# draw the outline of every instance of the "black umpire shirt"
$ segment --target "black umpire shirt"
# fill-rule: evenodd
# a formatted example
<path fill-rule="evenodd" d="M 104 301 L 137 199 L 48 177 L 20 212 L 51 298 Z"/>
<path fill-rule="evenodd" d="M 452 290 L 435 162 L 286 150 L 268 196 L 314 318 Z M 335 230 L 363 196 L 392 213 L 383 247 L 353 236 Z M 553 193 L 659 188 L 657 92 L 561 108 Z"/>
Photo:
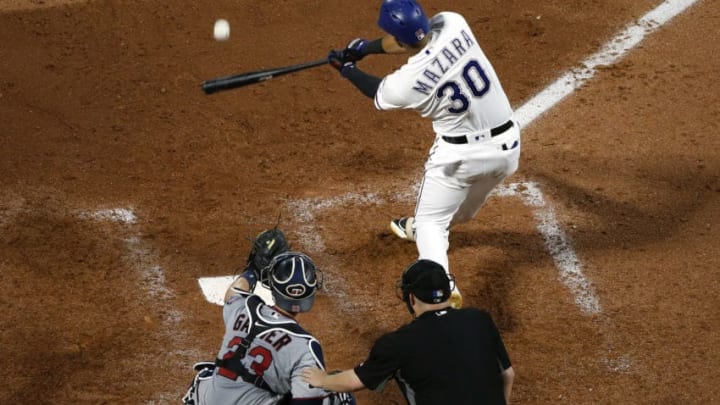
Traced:
<path fill-rule="evenodd" d="M 510 360 L 497 328 L 487 312 L 472 308 L 467 308 L 456 310 L 449 307 L 443 310 L 427 312 L 395 331 L 382 336 L 376 341 L 366 361 L 353 369 L 366 388 L 376 390 L 394 376 L 409 405 L 469 404 L 505 404 L 501 371 L 511 367 Z"/>

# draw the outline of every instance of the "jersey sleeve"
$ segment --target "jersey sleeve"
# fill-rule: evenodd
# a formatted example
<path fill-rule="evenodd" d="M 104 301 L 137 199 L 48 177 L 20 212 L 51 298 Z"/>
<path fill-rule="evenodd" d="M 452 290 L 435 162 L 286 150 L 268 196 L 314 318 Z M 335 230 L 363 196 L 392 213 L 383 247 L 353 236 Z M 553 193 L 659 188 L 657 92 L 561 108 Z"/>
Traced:
<path fill-rule="evenodd" d="M 254 293 L 231 285 L 227 290 L 231 293 L 224 302 L 224 306 L 229 306 L 233 304 L 238 301 L 243 300 L 243 301 L 248 297 Z"/>
<path fill-rule="evenodd" d="M 405 91 L 410 81 L 407 73 L 402 68 L 388 75 L 381 81 L 375 94 L 374 103 L 377 110 L 393 110 L 397 109 L 410 108 L 409 103 L 412 96 Z"/>
<path fill-rule="evenodd" d="M 356 374 L 365 387 L 374 390 L 381 388 L 386 381 L 393 377 L 400 366 L 399 356 L 399 351 L 394 349 L 393 340 L 390 335 L 385 335 L 378 340 L 373 347 L 366 361 L 357 366 L 354 370 Z"/>
<path fill-rule="evenodd" d="M 322 402 L 323 398 L 327 397 L 329 393 L 323 389 L 311 387 L 308 383 L 304 382 L 301 374 L 303 369 L 313 367 L 324 369 L 324 363 L 321 346 L 317 340 L 313 339 L 309 339 L 307 349 L 300 355 L 298 360 L 294 366 L 291 377 L 291 391 L 293 400 L 300 401 L 309 401 L 307 402 L 297 402 L 311 404 L 316 399 Z"/>
<path fill-rule="evenodd" d="M 491 336 L 492 342 L 494 343 L 496 355 L 497 358 L 502 370 L 506 370 L 512 365 L 508 354 L 499 332 L 494 322 L 489 314 L 485 313 L 485 317 Z"/>

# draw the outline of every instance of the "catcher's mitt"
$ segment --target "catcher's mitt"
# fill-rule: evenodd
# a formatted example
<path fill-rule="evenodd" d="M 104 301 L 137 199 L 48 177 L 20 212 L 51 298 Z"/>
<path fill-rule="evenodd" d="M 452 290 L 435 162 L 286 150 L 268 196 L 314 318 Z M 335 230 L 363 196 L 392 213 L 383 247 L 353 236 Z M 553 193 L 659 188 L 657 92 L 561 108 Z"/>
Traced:
<path fill-rule="evenodd" d="M 280 229 L 274 228 L 259 233 L 253 242 L 253 246 L 246 263 L 246 270 L 254 270 L 261 280 L 263 271 L 275 256 L 290 250 L 289 244 L 283 232 Z"/>

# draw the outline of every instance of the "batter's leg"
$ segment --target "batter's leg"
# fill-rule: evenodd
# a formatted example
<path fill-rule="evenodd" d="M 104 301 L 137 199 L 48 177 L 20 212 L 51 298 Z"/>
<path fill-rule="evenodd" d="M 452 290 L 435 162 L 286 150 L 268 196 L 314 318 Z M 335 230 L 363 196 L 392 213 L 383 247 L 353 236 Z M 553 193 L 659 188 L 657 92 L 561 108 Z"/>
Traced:
<path fill-rule="evenodd" d="M 519 166 L 520 146 L 517 146 L 515 149 L 490 158 L 482 160 L 484 170 L 479 172 L 475 175 L 468 176 L 465 180 L 469 185 L 470 189 L 466 197 L 451 220 L 451 226 L 468 221 L 475 217 L 480 209 L 484 204 L 492 191 L 496 187 L 505 179 L 516 172 Z M 515 135 L 510 139 L 515 138 L 519 139 L 519 132 L 515 128 Z"/>
<path fill-rule="evenodd" d="M 449 184 L 444 178 L 441 170 L 435 171 L 431 170 L 426 173 L 416 206 L 414 222 L 416 243 L 420 259 L 430 259 L 440 264 L 449 272 L 449 263 L 447 253 L 449 245 L 449 227 L 453 216 L 462 202 L 466 197 L 468 189 Z"/>
<path fill-rule="evenodd" d="M 488 177 L 474 183 L 467 192 L 467 196 L 453 216 L 450 224 L 451 226 L 468 221 L 475 217 L 488 198 L 493 189 L 504 180 L 505 177 Z"/>

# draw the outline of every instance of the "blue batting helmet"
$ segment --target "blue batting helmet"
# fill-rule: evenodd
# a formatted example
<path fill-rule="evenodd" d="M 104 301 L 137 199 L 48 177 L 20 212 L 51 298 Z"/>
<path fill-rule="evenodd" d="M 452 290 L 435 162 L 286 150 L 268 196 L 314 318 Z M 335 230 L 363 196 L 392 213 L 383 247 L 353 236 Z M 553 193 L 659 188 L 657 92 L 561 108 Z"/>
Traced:
<path fill-rule="evenodd" d="M 319 272 L 310 258 L 302 253 L 289 251 L 280 254 L 274 257 L 268 267 L 267 284 L 268 282 L 275 304 L 279 307 L 290 312 L 296 313 L 309 311 L 313 305 L 316 291 L 322 284 L 318 277 Z"/>
<path fill-rule="evenodd" d="M 399 42 L 409 45 L 414 45 L 421 41 L 429 32 L 429 21 L 421 7 L 415 0 L 384 0 L 381 6 L 378 24 L 381 28 L 389 34 L 394 36 Z"/>

